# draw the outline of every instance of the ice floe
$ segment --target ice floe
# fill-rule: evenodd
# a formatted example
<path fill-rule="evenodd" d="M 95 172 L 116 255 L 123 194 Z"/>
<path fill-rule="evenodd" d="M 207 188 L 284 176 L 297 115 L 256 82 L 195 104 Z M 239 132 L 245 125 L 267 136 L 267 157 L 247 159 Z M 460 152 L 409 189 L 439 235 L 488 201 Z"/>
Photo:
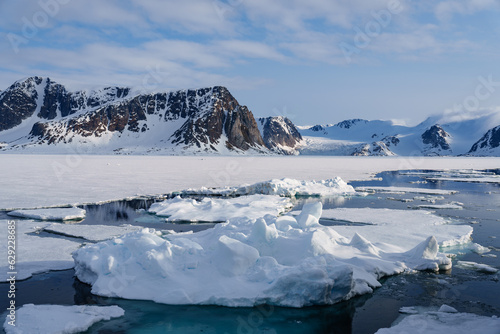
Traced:
<path fill-rule="evenodd" d="M 475 262 L 465 261 L 457 261 L 457 265 L 456 266 L 463 269 L 469 269 L 474 270 L 485 273 L 495 273 L 499 271 L 498 269 L 488 265 L 484 264 L 480 264 Z"/>
<path fill-rule="evenodd" d="M 439 229 L 435 230 L 432 223 L 440 222 L 438 217 L 422 212 L 404 211 L 410 219 L 405 219 L 403 212 L 399 212 L 399 221 L 408 232 L 408 226 L 417 218 L 431 220 L 421 234 L 413 233 L 407 238 L 401 232 L 397 237 L 395 246 L 382 243 L 389 240 L 380 237 L 391 232 L 394 225 L 378 226 L 379 232 L 372 235 L 363 231 L 342 235 L 335 228 L 319 225 L 319 219 L 323 213 L 321 203 L 306 204 L 298 216 L 267 216 L 256 219 L 238 218 L 217 225 L 211 229 L 195 233 L 181 233 L 164 235 L 148 228 L 115 239 L 83 247 L 73 253 L 76 275 L 82 281 L 92 285 L 92 292 L 99 295 L 135 299 L 144 299 L 169 304 L 213 304 L 229 306 L 252 306 L 265 303 L 293 307 L 322 304 L 332 304 L 359 294 L 370 293 L 376 287 L 381 286 L 377 279 L 409 270 L 432 270 L 447 269 L 451 267 L 451 260 L 440 252 L 434 233 L 444 242 L 458 242 L 456 238 L 471 233 L 470 227 L 460 233 L 452 233 L 452 227 L 440 236 Z M 366 210 L 364 214 L 375 213 Z"/>
<path fill-rule="evenodd" d="M 415 193 L 419 194 L 440 195 L 448 195 L 458 193 L 458 191 L 452 190 L 436 189 L 416 188 L 412 187 L 408 187 L 386 186 L 388 187 L 380 186 L 367 186 L 365 187 L 357 187 L 356 190 L 358 191 L 375 192 L 392 193 L 396 194 Z"/>
<path fill-rule="evenodd" d="M 401 313 L 407 314 L 402 319 L 398 319 L 390 328 L 383 328 L 378 330 L 375 334 L 417 333 L 436 334 L 446 333 L 463 334 L 477 333 L 486 334 L 498 334 L 500 327 L 500 318 L 494 316 L 490 317 L 467 313 L 460 313 L 455 309 L 447 305 L 443 305 L 436 311 L 430 311 L 423 308 L 413 307 L 405 307 L 400 310 Z"/>
<path fill-rule="evenodd" d="M 16 221 L 16 258 L 15 271 L 17 271 L 16 279 L 20 280 L 28 278 L 33 274 L 54 270 L 63 270 L 73 268 L 74 264 L 71 253 L 77 249 L 82 244 L 72 241 L 66 240 L 62 238 L 40 237 L 36 235 L 30 234 L 47 226 L 49 223 L 35 222 L 27 220 Z M 8 280 L 7 272 L 13 271 L 8 269 L 8 260 L 6 255 L 0 258 L 0 281 L 4 282 Z M 8 220 L 0 220 L 0 236 L 1 240 L 7 240 L 8 231 L 7 226 Z M 0 243 L 0 254 L 7 254 L 7 241 Z"/>
<path fill-rule="evenodd" d="M 428 211 L 420 210 L 406 210 L 384 209 L 360 208 L 339 208 L 333 209 L 323 210 L 322 218 L 336 220 L 353 223 L 364 224 L 363 226 L 333 226 L 334 230 L 344 236 L 350 238 L 357 234 L 362 235 L 368 239 L 376 246 L 387 252 L 400 251 L 407 251 L 414 247 L 429 235 L 433 235 L 436 239 L 440 247 L 448 247 L 470 243 L 473 228 L 467 225 L 457 225 L 442 217 L 435 215 Z"/>
<path fill-rule="evenodd" d="M 15 210 L 7 213 L 10 216 L 24 218 L 40 220 L 64 221 L 67 220 L 79 220 L 84 219 L 86 214 L 86 210 L 74 207 L 70 208 L 58 208 L 36 209 L 31 209 Z"/>
<path fill-rule="evenodd" d="M 91 241 L 102 241 L 117 237 L 133 231 L 141 230 L 143 228 L 139 226 L 126 225 L 118 226 L 96 225 L 70 224 L 54 223 L 43 228 L 44 231 L 59 234 L 66 236 L 81 238 Z"/>
<path fill-rule="evenodd" d="M 454 202 L 453 203 L 441 204 L 425 204 L 414 206 L 413 207 L 413 208 L 418 209 L 452 209 L 459 210 L 463 209 L 463 205 L 462 203 Z"/>
<path fill-rule="evenodd" d="M 288 198 L 278 196 L 260 195 L 251 195 L 232 198 L 205 198 L 200 201 L 194 199 L 177 197 L 157 203 L 151 205 L 149 212 L 160 216 L 167 217 L 167 221 L 192 221 L 219 222 L 238 217 L 246 217 L 252 219 L 262 217 L 268 214 L 277 216 L 285 212 L 293 206 L 292 201 Z"/>
<path fill-rule="evenodd" d="M 124 310 L 117 306 L 87 306 L 89 305 L 77 306 L 43 305 L 25 304 L 16 311 L 16 318 L 15 326 L 9 324 L 10 318 L 7 316 L 3 326 L 6 334 L 62 334 L 79 333 L 85 331 L 97 322 L 119 317 L 124 316 Z"/>
<path fill-rule="evenodd" d="M 317 181 L 306 181 L 287 178 L 270 180 L 253 184 L 236 187 L 212 188 L 189 189 L 182 192 L 183 194 L 192 195 L 213 195 L 228 196 L 249 195 L 256 194 L 284 196 L 288 197 L 303 196 L 329 196 L 349 194 L 354 194 L 356 193 L 353 187 L 349 185 L 339 177 Z"/>

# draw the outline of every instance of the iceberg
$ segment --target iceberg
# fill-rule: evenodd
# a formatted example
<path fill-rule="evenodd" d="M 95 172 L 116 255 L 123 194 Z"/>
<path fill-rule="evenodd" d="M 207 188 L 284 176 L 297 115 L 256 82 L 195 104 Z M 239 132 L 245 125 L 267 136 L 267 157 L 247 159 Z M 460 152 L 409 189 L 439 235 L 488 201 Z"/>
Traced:
<path fill-rule="evenodd" d="M 151 229 L 145 229 L 127 234 L 121 237 L 80 248 L 73 253 L 76 275 L 81 281 L 92 285 L 92 293 L 103 296 L 154 301 L 167 304 L 185 304 L 218 305 L 237 307 L 249 307 L 262 304 L 269 304 L 290 307 L 333 304 L 360 294 L 370 293 L 381 284 L 377 281 L 382 277 L 414 270 L 430 270 L 449 269 L 452 261 L 439 251 L 437 239 L 432 236 L 433 230 L 427 229 L 428 235 L 420 238 L 414 248 L 391 247 L 397 251 L 385 251 L 377 246 L 377 237 L 355 233 L 349 237 L 343 236 L 332 227 L 320 225 L 319 220 L 322 214 L 322 203 L 307 203 L 297 217 L 267 215 L 258 219 L 237 218 L 200 232 L 163 234 Z"/>
<path fill-rule="evenodd" d="M 236 187 L 210 188 L 203 187 L 199 189 L 187 189 L 181 193 L 188 195 L 203 195 L 236 196 L 257 194 L 270 195 L 275 195 L 287 197 L 306 196 L 336 196 L 340 195 L 357 194 L 353 187 L 349 185 L 339 177 L 335 178 L 317 181 L 304 181 L 287 178 L 270 180 L 253 184 Z"/>
<path fill-rule="evenodd" d="M 7 317 L 3 325 L 6 334 L 20 334 L 24 333 L 37 334 L 64 334 L 79 333 L 85 331 L 97 322 L 123 316 L 125 311 L 117 306 L 87 306 L 89 305 L 80 306 L 42 305 L 25 304 L 16 311 L 16 318 L 15 327 L 9 324 L 10 319 Z"/>
<path fill-rule="evenodd" d="M 8 212 L 9 217 L 10 216 L 30 219 L 41 220 L 63 221 L 68 220 L 80 220 L 84 219 L 86 214 L 86 210 L 74 207 L 70 208 L 58 208 L 36 209 L 30 209 L 16 210 Z"/>
<path fill-rule="evenodd" d="M 255 195 L 224 199 L 216 198 L 205 198 L 200 201 L 193 199 L 177 197 L 157 203 L 151 205 L 149 212 L 160 216 L 167 217 L 167 221 L 192 221 L 219 222 L 238 217 L 245 217 L 255 219 L 264 216 L 268 214 L 278 216 L 293 207 L 291 199 L 277 196 Z"/>
<path fill-rule="evenodd" d="M 468 334 L 472 333 L 491 334 L 498 334 L 500 327 L 500 318 L 494 316 L 490 317 L 477 315 L 469 313 L 460 313 L 455 309 L 447 305 L 443 305 L 436 311 L 426 311 L 416 307 L 404 307 L 399 312 L 408 314 L 402 320 L 398 319 L 392 327 L 379 329 L 376 334 L 416 333 L 440 334 L 443 333 Z"/>

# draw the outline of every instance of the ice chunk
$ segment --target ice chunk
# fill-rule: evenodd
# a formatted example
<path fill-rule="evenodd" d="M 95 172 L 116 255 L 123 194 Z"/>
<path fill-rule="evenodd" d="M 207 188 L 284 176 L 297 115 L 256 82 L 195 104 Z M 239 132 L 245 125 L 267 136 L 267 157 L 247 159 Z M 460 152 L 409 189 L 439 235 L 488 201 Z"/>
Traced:
<path fill-rule="evenodd" d="M 439 308 L 438 312 L 451 313 L 458 313 L 458 311 L 454 308 L 445 304 L 444 304 Z"/>
<path fill-rule="evenodd" d="M 398 319 L 390 328 L 383 328 L 378 330 L 375 334 L 418 333 L 439 334 L 443 333 L 466 334 L 474 333 L 489 334 L 498 334 L 500 326 L 500 318 L 495 316 L 491 317 L 481 316 L 468 313 L 458 313 L 454 308 L 444 305 L 437 311 L 419 311 L 416 307 L 412 307 L 410 312 L 404 312 L 412 314 L 405 316 L 402 320 Z M 407 307 L 404 309 L 411 309 Z"/>
<path fill-rule="evenodd" d="M 24 218 L 40 220 L 64 221 L 67 220 L 81 220 L 85 218 L 86 212 L 85 210 L 79 208 L 73 207 L 71 208 L 59 208 L 37 209 L 33 209 L 17 210 L 9 212 L 8 213 L 9 216 Z"/>
<path fill-rule="evenodd" d="M 357 187 L 356 190 L 359 191 L 370 191 L 388 193 L 394 193 L 398 194 L 411 193 L 425 194 L 434 195 L 448 195 L 457 193 L 459 192 L 454 190 L 434 189 L 419 188 L 407 187 L 402 187 L 390 186 L 386 187 L 380 186 L 369 186 L 365 187 Z"/>
<path fill-rule="evenodd" d="M 26 220 L 16 221 L 16 244 L 18 245 L 16 255 L 16 268 L 18 280 L 29 278 L 32 274 L 44 272 L 51 270 L 63 270 L 73 268 L 74 263 L 70 254 L 82 244 L 76 242 L 67 240 L 60 238 L 40 237 L 32 233 L 49 225 L 48 223 L 35 222 Z M 8 278 L 7 272 L 13 271 L 8 269 L 8 261 L 7 256 L 0 257 L 0 281 L 5 282 Z M 0 239 L 7 240 L 7 220 L 0 220 Z M 7 242 L 0 243 L 0 254 L 7 254 Z"/>
<path fill-rule="evenodd" d="M 480 264 L 475 262 L 467 261 L 458 261 L 456 266 L 460 268 L 467 269 L 477 270 L 477 271 L 485 273 L 494 273 L 498 272 L 498 269 L 488 265 L 484 264 Z"/>
<path fill-rule="evenodd" d="M 276 179 L 238 187 L 214 188 L 210 189 L 206 188 L 185 190 L 183 194 L 200 195 L 220 195 L 225 196 L 248 195 L 256 194 L 275 195 L 290 197 L 299 196 L 326 196 L 350 194 L 355 194 L 354 188 L 338 177 L 335 178 L 317 181 L 304 181 L 288 178 Z"/>
<path fill-rule="evenodd" d="M 391 246 L 392 252 L 383 251 L 366 235 L 355 234 L 352 238 L 345 238 L 333 228 L 316 224 L 322 213 L 321 204 L 313 203 L 305 206 L 299 218 L 267 216 L 258 219 L 238 218 L 197 233 L 181 233 L 162 235 L 148 229 L 130 233 L 120 238 L 82 247 L 73 253 L 76 275 L 81 281 L 91 284 L 95 294 L 133 299 L 145 299 L 168 304 L 213 304 L 229 306 L 252 306 L 265 303 L 293 307 L 321 304 L 332 304 L 360 294 L 372 292 L 381 277 L 415 269 L 438 269 L 450 261 L 440 252 L 435 237 L 423 237 L 413 249 L 398 251 L 399 247 Z M 386 235 L 391 230 L 392 225 L 385 228 Z M 415 211 L 406 211 L 409 215 Z"/>
<path fill-rule="evenodd" d="M 58 333 L 62 334 L 79 333 L 85 331 L 97 322 L 123 316 L 125 311 L 117 306 L 87 306 L 89 305 L 80 306 L 42 305 L 26 304 L 16 311 L 16 318 L 15 327 L 9 324 L 10 319 L 7 317 L 4 323 L 4 329 L 7 334 L 19 334 L 23 333 L 38 334 L 54 334 Z"/>
<path fill-rule="evenodd" d="M 126 225 L 118 226 L 96 225 L 72 224 L 66 224 L 54 223 L 43 228 L 43 230 L 52 233 L 73 237 L 82 238 L 91 241 L 101 241 L 117 237 L 133 231 L 137 231 L 143 228 L 139 226 Z"/>
<path fill-rule="evenodd" d="M 150 213 L 154 213 L 159 216 L 168 217 L 167 221 L 224 221 L 238 217 L 258 218 L 270 214 L 276 216 L 286 211 L 292 207 L 292 203 L 290 199 L 277 196 L 255 195 L 232 198 L 205 198 L 200 201 L 192 199 L 178 197 L 161 202 L 152 204 L 149 210 Z"/>
<path fill-rule="evenodd" d="M 451 203 L 447 204 L 428 204 L 418 205 L 412 208 L 421 209 L 452 209 L 459 210 L 463 209 L 463 206 L 458 204 Z"/>

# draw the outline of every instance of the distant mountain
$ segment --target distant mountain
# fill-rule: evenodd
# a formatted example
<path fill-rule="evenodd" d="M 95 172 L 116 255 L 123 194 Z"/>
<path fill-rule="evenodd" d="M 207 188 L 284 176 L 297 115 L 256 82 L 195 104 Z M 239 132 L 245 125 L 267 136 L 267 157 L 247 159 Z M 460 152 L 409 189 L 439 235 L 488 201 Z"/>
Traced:
<path fill-rule="evenodd" d="M 487 133 L 482 137 L 473 145 L 467 155 L 486 156 L 500 156 L 500 125 L 487 131 Z"/>
<path fill-rule="evenodd" d="M 77 148 L 89 153 L 158 153 L 162 154 L 233 153 L 242 152 L 291 154 L 296 143 L 302 139 L 294 125 L 285 118 L 267 118 L 261 132 L 253 115 L 246 106 L 241 106 L 224 86 L 150 94 L 134 94 L 130 88 L 110 87 L 94 91 L 68 92 L 65 87 L 47 78 L 33 77 L 17 82 L 0 94 L 0 138 L 5 150 L 14 151 L 51 152 L 65 152 Z"/>
<path fill-rule="evenodd" d="M 371 121 L 359 119 L 346 120 L 333 125 L 316 125 L 307 127 L 299 126 L 299 131 L 304 139 L 298 148 L 299 154 L 330 155 L 351 155 L 390 156 L 394 155 L 409 156 L 445 156 L 468 155 L 485 155 L 500 156 L 500 149 L 497 148 L 498 138 L 494 129 L 488 130 L 491 124 L 500 123 L 498 112 L 470 119 L 453 119 L 447 120 L 441 117 L 431 117 L 414 127 L 396 125 L 389 121 Z M 477 144 L 478 138 L 482 138 Z"/>
<path fill-rule="evenodd" d="M 61 85 L 47 78 L 31 77 L 17 82 L 0 92 L 0 152 L 55 153 L 126 154 L 275 154 L 378 156 L 454 156 L 459 155 L 500 156 L 500 113 L 493 113 L 477 117 L 458 115 L 454 117 L 434 116 L 413 127 L 397 125 L 390 121 L 354 119 L 347 120 L 334 124 L 307 126 L 297 126 L 286 117 L 278 116 L 255 119 L 251 111 L 245 106 L 240 105 L 227 89 L 221 86 L 146 94 L 126 87 L 109 87 L 95 90 L 71 92 Z"/>

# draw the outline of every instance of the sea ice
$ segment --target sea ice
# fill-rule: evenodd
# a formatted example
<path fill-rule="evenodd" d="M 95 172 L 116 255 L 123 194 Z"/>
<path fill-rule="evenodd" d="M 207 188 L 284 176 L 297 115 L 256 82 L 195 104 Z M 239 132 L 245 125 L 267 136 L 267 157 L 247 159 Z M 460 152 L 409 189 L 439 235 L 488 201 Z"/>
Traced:
<path fill-rule="evenodd" d="M 228 306 L 252 306 L 265 303 L 283 306 L 296 307 L 336 303 L 359 294 L 370 293 L 376 287 L 381 286 L 377 279 L 409 270 L 429 270 L 448 269 L 451 265 L 451 260 L 438 251 L 438 244 L 429 228 L 426 236 L 421 236 L 413 248 L 404 243 L 405 247 L 384 247 L 400 250 L 393 252 L 387 252 L 377 247 L 372 241 L 377 241 L 377 234 L 370 240 L 356 233 L 348 237 L 342 236 L 334 228 L 320 225 L 319 218 L 322 213 L 322 203 L 311 203 L 305 205 L 300 215 L 275 217 L 270 215 L 258 219 L 238 218 L 198 233 L 178 233 L 161 235 L 149 229 L 131 233 L 115 239 L 83 247 L 73 253 L 77 278 L 92 285 L 92 292 L 98 295 L 131 299 L 142 299 L 169 304 L 212 304 Z M 413 235 L 411 241 L 417 241 L 417 235 Z M 393 227 L 387 225 L 386 234 Z M 433 216 L 429 214 L 426 218 L 432 220 Z M 415 211 L 406 211 L 411 215 Z"/>
<path fill-rule="evenodd" d="M 44 231 L 72 237 L 82 238 L 91 241 L 102 241 L 117 237 L 133 231 L 141 230 L 143 228 L 139 226 L 126 225 L 118 226 L 96 225 L 72 224 L 66 224 L 54 223 L 43 228 Z"/>
<path fill-rule="evenodd" d="M 4 321 L 4 329 L 7 334 L 62 334 L 79 333 L 85 331 L 97 322 L 123 316 L 125 311 L 117 306 L 87 306 L 89 305 L 77 306 L 43 305 L 25 304 L 16 311 L 16 318 L 15 326 L 9 325 L 9 317 Z"/>
<path fill-rule="evenodd" d="M 31 209 L 17 210 L 9 212 L 8 213 L 9 216 L 24 218 L 40 220 L 64 221 L 67 220 L 80 220 L 85 218 L 86 212 L 85 210 L 79 208 L 73 207 L 71 208 L 58 208 L 36 209 Z"/>
<path fill-rule="evenodd" d="M 217 195 L 228 196 L 249 195 L 256 194 L 284 196 L 288 197 L 301 196 L 329 196 L 349 194 L 355 194 L 354 188 L 338 177 L 337 178 L 318 181 L 304 181 L 288 178 L 278 179 L 274 179 L 249 185 L 245 185 L 237 187 L 211 188 L 191 189 L 183 191 L 184 194 L 195 195 Z"/>
<path fill-rule="evenodd" d="M 408 251 L 413 248 L 429 235 L 433 235 L 436 239 L 440 247 L 446 247 L 470 243 L 473 230 L 472 227 L 464 225 L 456 225 L 444 218 L 423 210 L 406 210 L 384 209 L 360 208 L 338 208 L 338 209 L 323 210 L 322 218 L 365 224 L 364 226 L 333 226 L 334 230 L 346 237 L 353 237 L 356 233 L 362 235 L 371 241 L 374 245 L 387 252 L 401 252 Z"/>
<path fill-rule="evenodd" d="M 477 271 L 485 273 L 495 273 L 499 271 L 498 269 L 488 265 L 484 264 L 480 264 L 475 262 L 465 261 L 458 261 L 456 266 L 460 268 L 467 269 L 477 270 Z"/>
<path fill-rule="evenodd" d="M 500 327 L 500 318 L 495 316 L 491 317 L 481 316 L 468 313 L 458 313 L 456 309 L 444 304 L 438 311 L 419 311 L 420 308 L 412 307 L 413 312 L 407 312 L 403 311 L 402 313 L 409 313 L 412 315 L 405 315 L 402 320 L 398 319 L 392 327 L 379 329 L 375 334 L 417 333 L 436 334 L 448 333 L 461 334 L 479 333 L 484 334 L 498 334 Z M 404 309 L 410 309 L 408 306 Z"/>
<path fill-rule="evenodd" d="M 48 223 L 35 222 L 26 220 L 16 221 L 16 258 L 15 271 L 17 271 L 16 279 L 20 280 L 28 278 L 33 274 L 53 270 L 63 270 L 73 268 L 74 264 L 71 255 L 81 244 L 76 242 L 67 240 L 60 238 L 40 237 L 32 233 L 48 225 Z M 0 258 L 0 282 L 4 282 L 8 280 L 7 272 L 13 271 L 8 269 L 7 247 L 7 241 L 0 244 L 0 254 L 6 254 Z M 7 226 L 7 220 L 0 220 L 0 236 L 1 240 L 7 240 L 8 231 Z"/>
<path fill-rule="evenodd" d="M 458 204 L 459 203 L 449 203 L 447 204 L 424 204 L 415 206 L 412 208 L 419 209 L 452 209 L 459 210 L 463 209 L 463 206 Z"/>
<path fill-rule="evenodd" d="M 285 212 L 293 207 L 291 199 L 277 196 L 259 195 L 251 195 L 232 198 L 205 198 L 200 201 L 193 199 L 177 197 L 157 203 L 151 205 L 149 212 L 161 216 L 168 217 L 167 221 L 192 221 L 219 222 L 238 217 L 246 217 L 252 219 L 262 217 L 268 214 L 276 216 Z"/>
<path fill-rule="evenodd" d="M 434 189 L 418 188 L 406 187 L 386 186 L 388 187 L 378 186 L 369 186 L 365 187 L 357 187 L 356 190 L 359 191 L 370 191 L 388 193 L 402 194 L 407 193 L 427 194 L 432 195 L 448 195 L 457 193 L 459 192 L 454 190 Z"/>

